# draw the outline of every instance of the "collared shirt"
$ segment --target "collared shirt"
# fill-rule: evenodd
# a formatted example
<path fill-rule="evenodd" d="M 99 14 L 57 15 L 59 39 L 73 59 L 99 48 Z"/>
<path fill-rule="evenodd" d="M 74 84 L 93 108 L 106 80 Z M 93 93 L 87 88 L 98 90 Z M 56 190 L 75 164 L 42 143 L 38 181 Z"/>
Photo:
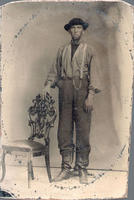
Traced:
<path fill-rule="evenodd" d="M 73 42 L 73 39 L 71 42 L 71 61 L 80 43 L 77 43 Z"/>

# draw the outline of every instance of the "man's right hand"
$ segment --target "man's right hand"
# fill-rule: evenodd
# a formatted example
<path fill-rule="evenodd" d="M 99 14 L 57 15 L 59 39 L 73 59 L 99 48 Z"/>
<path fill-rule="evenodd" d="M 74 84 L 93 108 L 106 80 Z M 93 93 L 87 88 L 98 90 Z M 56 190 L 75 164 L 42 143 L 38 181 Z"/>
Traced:
<path fill-rule="evenodd" d="M 51 82 L 47 82 L 47 85 L 46 83 L 43 89 L 43 97 L 45 97 L 48 92 L 50 95 L 51 91 Z"/>

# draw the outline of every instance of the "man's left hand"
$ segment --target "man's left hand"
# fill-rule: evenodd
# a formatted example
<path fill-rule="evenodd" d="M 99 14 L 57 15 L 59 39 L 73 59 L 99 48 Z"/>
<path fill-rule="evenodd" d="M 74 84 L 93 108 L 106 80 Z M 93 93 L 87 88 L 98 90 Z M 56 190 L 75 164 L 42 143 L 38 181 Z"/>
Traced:
<path fill-rule="evenodd" d="M 85 104 L 84 108 L 85 106 L 85 111 L 88 112 L 93 110 L 93 104 L 94 98 L 94 94 L 89 94 L 86 100 L 85 99 Z"/>

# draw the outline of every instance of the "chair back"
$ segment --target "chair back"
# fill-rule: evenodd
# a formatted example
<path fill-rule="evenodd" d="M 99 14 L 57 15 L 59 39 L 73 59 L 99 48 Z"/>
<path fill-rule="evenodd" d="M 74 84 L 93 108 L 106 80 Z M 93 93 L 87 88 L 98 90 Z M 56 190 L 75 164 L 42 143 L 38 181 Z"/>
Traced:
<path fill-rule="evenodd" d="M 34 140 L 35 136 L 37 138 L 43 138 L 46 140 L 49 136 L 49 132 L 51 128 L 52 127 L 54 126 L 54 122 L 55 122 L 57 116 L 55 107 L 54 106 L 55 101 L 52 96 L 48 93 L 43 97 L 40 94 L 36 96 L 36 98 L 32 100 L 33 105 L 28 109 L 29 117 L 29 122 L 28 124 L 31 128 L 31 136 L 27 139 L 32 140 Z"/>

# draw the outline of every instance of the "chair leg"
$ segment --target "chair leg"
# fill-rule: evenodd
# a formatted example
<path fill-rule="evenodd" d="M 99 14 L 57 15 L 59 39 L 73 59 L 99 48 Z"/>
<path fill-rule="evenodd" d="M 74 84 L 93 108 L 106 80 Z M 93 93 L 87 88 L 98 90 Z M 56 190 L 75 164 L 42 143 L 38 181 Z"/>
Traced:
<path fill-rule="evenodd" d="M 33 168 L 32 161 L 30 161 L 31 174 L 32 181 L 33 179 L 34 181 L 34 175 Z"/>
<path fill-rule="evenodd" d="M 3 150 L 1 162 L 2 168 L 2 176 L 0 180 L 0 182 L 2 182 L 5 176 L 6 172 L 6 168 L 5 161 L 6 152 L 7 151 Z"/>
<path fill-rule="evenodd" d="M 50 183 L 51 182 L 52 182 L 51 172 L 50 167 L 50 163 L 49 150 L 49 141 L 48 139 L 47 144 L 45 155 L 45 159 L 47 172 L 48 178 Z"/>
<path fill-rule="evenodd" d="M 28 188 L 30 188 L 30 181 L 32 176 L 31 175 L 31 152 L 28 152 L 28 160 L 27 164 L 28 172 Z"/>

